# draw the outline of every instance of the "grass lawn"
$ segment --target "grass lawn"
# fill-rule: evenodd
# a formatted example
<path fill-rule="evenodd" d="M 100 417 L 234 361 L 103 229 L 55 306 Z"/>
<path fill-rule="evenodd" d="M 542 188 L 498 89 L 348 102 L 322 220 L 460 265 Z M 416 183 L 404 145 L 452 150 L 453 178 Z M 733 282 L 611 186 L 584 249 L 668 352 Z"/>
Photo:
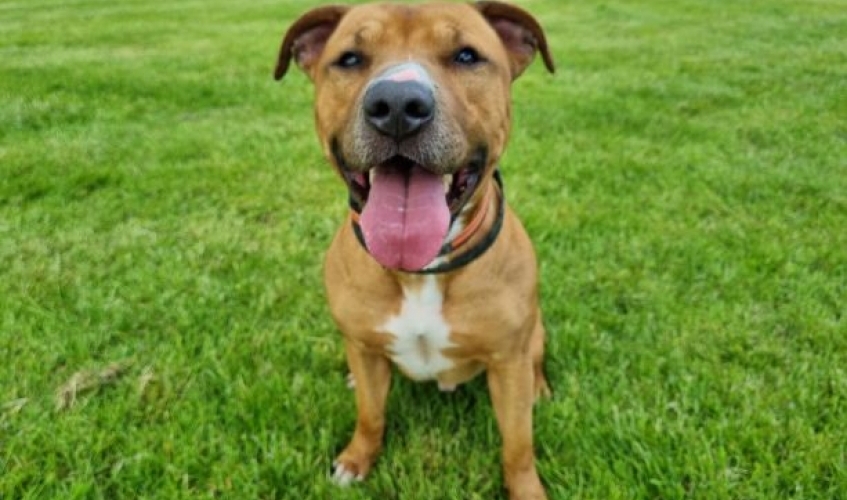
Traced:
<path fill-rule="evenodd" d="M 397 377 L 390 396 L 386 449 L 369 481 L 344 491 L 328 482 L 329 463 L 353 430 L 354 401 L 344 384 L 344 355 L 324 302 L 320 270 L 323 251 L 345 211 L 344 189 L 322 159 L 313 131 L 310 85 L 298 71 L 276 84 L 271 75 L 281 34 L 297 14 L 316 4 L 302 0 L 232 2 L 217 0 L 0 0 L 0 499 L 505 499 L 499 467 L 499 438 L 483 379 L 448 394 Z M 847 10 L 843 1 L 524 0 L 546 28 L 560 70 L 551 78 L 538 62 L 515 86 L 515 133 L 502 167 L 509 199 L 527 225 L 541 260 L 543 306 L 550 335 L 548 373 L 557 395 L 536 408 L 535 432 L 540 471 L 553 499 L 847 499 Z"/>

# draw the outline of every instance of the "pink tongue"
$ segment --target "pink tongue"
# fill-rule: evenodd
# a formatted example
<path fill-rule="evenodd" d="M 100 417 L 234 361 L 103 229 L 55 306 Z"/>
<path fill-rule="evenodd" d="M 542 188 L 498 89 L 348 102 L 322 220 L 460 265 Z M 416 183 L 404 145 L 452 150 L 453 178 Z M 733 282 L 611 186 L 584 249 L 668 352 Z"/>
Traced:
<path fill-rule="evenodd" d="M 437 256 L 449 230 L 450 213 L 447 205 L 441 176 L 430 172 L 418 166 L 403 170 L 389 166 L 381 166 L 376 169 L 367 202 L 360 217 L 360 225 L 368 250 L 375 259 L 385 267 L 410 271 L 419 270 L 428 264 Z"/>

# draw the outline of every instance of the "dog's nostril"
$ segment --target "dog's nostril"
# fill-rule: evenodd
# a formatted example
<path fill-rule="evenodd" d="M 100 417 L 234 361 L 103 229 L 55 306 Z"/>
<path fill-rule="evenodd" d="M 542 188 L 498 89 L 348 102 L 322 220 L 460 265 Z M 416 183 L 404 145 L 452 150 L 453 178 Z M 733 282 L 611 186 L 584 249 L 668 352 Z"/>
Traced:
<path fill-rule="evenodd" d="M 405 107 L 404 111 L 406 115 L 412 118 L 424 119 L 429 117 L 432 113 L 432 109 L 430 105 L 419 99 L 413 99 Z"/>
<path fill-rule="evenodd" d="M 391 113 L 391 106 L 385 101 L 380 100 L 374 103 L 369 107 L 368 111 L 368 115 L 374 118 L 387 118 Z"/>

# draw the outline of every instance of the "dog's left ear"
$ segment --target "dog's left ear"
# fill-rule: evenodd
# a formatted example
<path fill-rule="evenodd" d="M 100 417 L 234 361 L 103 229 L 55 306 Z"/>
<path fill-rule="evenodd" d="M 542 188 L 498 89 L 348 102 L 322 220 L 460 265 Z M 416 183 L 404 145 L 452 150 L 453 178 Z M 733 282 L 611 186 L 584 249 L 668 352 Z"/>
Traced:
<path fill-rule="evenodd" d="M 495 1 L 478 1 L 474 4 L 477 9 L 487 20 L 497 33 L 509 54 L 513 80 L 520 76 L 533 60 L 536 52 L 540 52 L 547 70 L 551 73 L 555 72 L 554 62 L 548 48 L 544 32 L 540 25 L 531 14 L 516 6 Z"/>
<path fill-rule="evenodd" d="M 282 42 L 274 75 L 275 80 L 281 80 L 286 73 L 292 59 L 312 78 L 311 70 L 323 51 L 327 41 L 341 20 L 350 8 L 347 6 L 333 5 L 316 8 L 302 15 L 287 31 Z"/>

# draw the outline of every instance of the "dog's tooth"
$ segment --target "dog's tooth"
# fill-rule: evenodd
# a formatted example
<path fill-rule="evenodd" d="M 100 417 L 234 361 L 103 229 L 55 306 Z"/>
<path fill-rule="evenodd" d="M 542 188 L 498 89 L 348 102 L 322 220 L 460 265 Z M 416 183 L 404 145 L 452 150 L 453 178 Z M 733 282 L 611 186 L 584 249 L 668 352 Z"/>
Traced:
<path fill-rule="evenodd" d="M 445 174 L 443 177 L 443 181 L 445 194 L 449 193 L 453 180 L 453 175 L 451 174 Z"/>
<path fill-rule="evenodd" d="M 375 176 L 376 176 L 376 168 L 372 168 L 367 172 L 369 181 L 372 185 L 373 184 Z"/>

